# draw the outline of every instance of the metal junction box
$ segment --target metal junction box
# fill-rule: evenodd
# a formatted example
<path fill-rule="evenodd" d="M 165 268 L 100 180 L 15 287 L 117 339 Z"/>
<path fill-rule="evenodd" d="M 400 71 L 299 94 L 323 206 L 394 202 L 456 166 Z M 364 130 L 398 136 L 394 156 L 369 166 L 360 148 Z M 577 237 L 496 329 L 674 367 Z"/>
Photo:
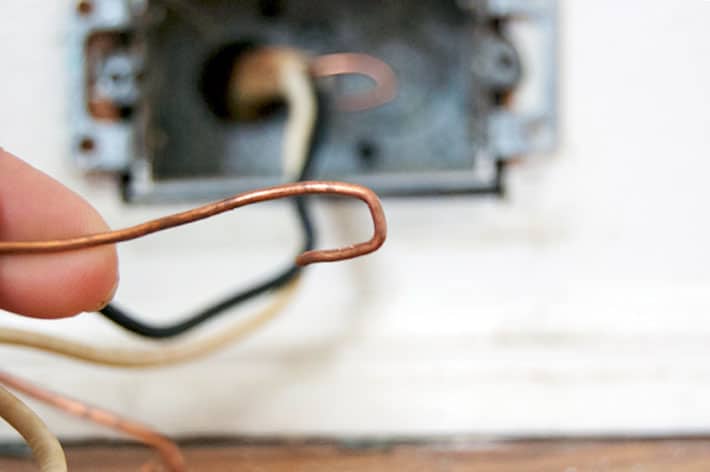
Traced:
<path fill-rule="evenodd" d="M 213 198 L 280 181 L 280 155 L 284 113 L 249 122 L 224 122 L 210 111 L 198 85 L 207 58 L 233 43 L 295 46 L 314 54 L 355 51 L 368 53 L 387 62 L 397 74 L 399 85 L 397 99 L 379 108 L 360 112 L 344 112 L 325 106 L 321 142 L 317 150 L 314 177 L 363 183 L 382 194 L 484 193 L 501 191 L 501 176 L 506 160 L 553 148 L 556 136 L 557 22 L 555 0 L 393 0 L 389 1 L 243 0 L 83 0 L 72 13 L 71 106 L 73 113 L 73 154 L 78 165 L 87 171 L 114 172 L 121 175 L 128 201 L 188 200 Z M 325 97 L 363 85 L 351 77 L 325 79 L 318 84 Z"/>

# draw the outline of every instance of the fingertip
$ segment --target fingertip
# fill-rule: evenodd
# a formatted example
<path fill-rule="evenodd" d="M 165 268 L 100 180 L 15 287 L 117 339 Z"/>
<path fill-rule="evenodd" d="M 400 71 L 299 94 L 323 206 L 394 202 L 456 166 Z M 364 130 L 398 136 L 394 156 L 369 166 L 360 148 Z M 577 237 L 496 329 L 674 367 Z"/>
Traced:
<path fill-rule="evenodd" d="M 94 311 L 101 308 L 113 297 L 118 281 L 118 261 L 115 246 L 104 246 L 91 249 L 52 254 L 8 255 L 0 258 L 0 308 L 14 313 L 41 318 L 61 318 L 74 315 L 84 311 Z M 82 198 L 56 181 L 13 156 L 0 150 L 0 238 L 7 241 L 60 239 L 85 234 L 106 231 L 108 227 L 97 211 Z"/>
<path fill-rule="evenodd" d="M 96 311 L 102 308 L 112 299 L 117 287 L 118 279 L 116 250 L 112 247 L 101 247 L 74 253 L 42 255 L 25 255 L 8 258 L 2 272 L 11 273 L 12 281 L 3 283 L 1 287 L 11 286 L 13 290 L 9 293 L 0 290 L 3 308 L 14 313 L 37 318 L 63 318 L 87 311 Z"/>

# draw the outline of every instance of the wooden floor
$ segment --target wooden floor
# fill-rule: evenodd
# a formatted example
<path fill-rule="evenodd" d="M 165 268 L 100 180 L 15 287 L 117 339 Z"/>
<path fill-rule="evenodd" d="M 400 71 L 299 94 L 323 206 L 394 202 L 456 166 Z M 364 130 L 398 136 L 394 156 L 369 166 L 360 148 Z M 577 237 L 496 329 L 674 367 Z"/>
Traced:
<path fill-rule="evenodd" d="M 303 444 L 216 446 L 192 446 L 183 448 L 190 470 L 202 472 L 221 471 L 260 472 L 320 472 L 374 471 L 439 472 L 548 471 L 571 472 L 594 471 L 629 471 L 636 472 L 669 471 L 710 471 L 710 440 L 686 440 L 622 441 L 573 441 L 501 442 L 480 443 L 476 442 L 421 445 L 401 445 L 382 448 Z M 151 451 L 133 446 L 83 446 L 67 448 L 67 454 L 71 472 L 103 471 L 108 472 L 138 471 L 143 464 L 155 458 Z M 0 458 L 0 471 L 35 472 L 35 466 L 26 458 Z"/>

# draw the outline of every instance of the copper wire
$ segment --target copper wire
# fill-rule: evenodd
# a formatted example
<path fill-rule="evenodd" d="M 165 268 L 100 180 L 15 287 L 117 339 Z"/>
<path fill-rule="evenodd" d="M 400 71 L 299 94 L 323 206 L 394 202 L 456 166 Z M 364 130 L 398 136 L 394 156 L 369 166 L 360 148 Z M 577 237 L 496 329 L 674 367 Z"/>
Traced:
<path fill-rule="evenodd" d="M 338 106 L 342 109 L 349 111 L 359 111 L 383 105 L 395 97 L 397 89 L 397 78 L 391 67 L 383 61 L 370 55 L 361 53 L 336 53 L 313 57 L 311 64 L 311 72 L 316 77 L 324 77 L 353 74 L 367 76 L 375 82 L 375 86 L 366 92 L 339 97 Z"/>
<path fill-rule="evenodd" d="M 374 224 L 374 233 L 369 241 L 334 249 L 305 251 L 296 258 L 296 263 L 300 266 L 321 262 L 330 262 L 348 259 L 368 254 L 378 249 L 384 243 L 386 236 L 386 221 L 379 198 L 372 190 L 360 185 L 340 182 L 314 181 L 294 182 L 238 194 L 223 200 L 123 229 L 65 239 L 40 241 L 20 241 L 0 242 L 0 254 L 28 254 L 58 252 L 81 249 L 136 239 L 153 233 L 204 219 L 239 207 L 270 200 L 313 194 L 326 194 L 346 196 L 359 199 L 367 204 Z"/>
<path fill-rule="evenodd" d="M 124 418 L 118 415 L 105 410 L 87 405 L 79 401 L 51 391 L 5 372 L 0 370 L 0 383 L 12 389 L 67 413 L 113 429 L 154 448 L 160 455 L 163 461 L 172 472 L 183 472 L 187 470 L 184 458 L 177 445 L 165 436 L 138 422 Z"/>

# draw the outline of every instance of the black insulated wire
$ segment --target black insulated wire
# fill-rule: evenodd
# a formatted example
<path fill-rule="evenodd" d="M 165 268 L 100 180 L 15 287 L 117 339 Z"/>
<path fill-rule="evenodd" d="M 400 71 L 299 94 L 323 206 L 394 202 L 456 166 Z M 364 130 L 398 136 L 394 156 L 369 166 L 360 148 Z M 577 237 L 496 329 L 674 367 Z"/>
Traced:
<path fill-rule="evenodd" d="M 155 325 L 144 322 L 113 303 L 106 306 L 98 313 L 117 325 L 137 335 L 153 339 L 165 339 L 179 336 L 225 312 L 229 309 L 260 295 L 284 286 L 304 269 L 294 263 L 270 278 L 240 291 L 221 300 L 176 323 L 168 325 Z M 317 115 L 314 132 L 310 143 L 308 155 L 298 180 L 306 180 L 310 178 L 314 163 L 314 155 L 325 134 L 325 127 L 323 122 L 325 98 L 322 94 L 317 93 L 318 100 Z M 303 246 L 301 252 L 314 250 L 317 236 L 306 199 L 298 196 L 294 201 L 294 207 L 297 213 L 303 235 Z"/>

